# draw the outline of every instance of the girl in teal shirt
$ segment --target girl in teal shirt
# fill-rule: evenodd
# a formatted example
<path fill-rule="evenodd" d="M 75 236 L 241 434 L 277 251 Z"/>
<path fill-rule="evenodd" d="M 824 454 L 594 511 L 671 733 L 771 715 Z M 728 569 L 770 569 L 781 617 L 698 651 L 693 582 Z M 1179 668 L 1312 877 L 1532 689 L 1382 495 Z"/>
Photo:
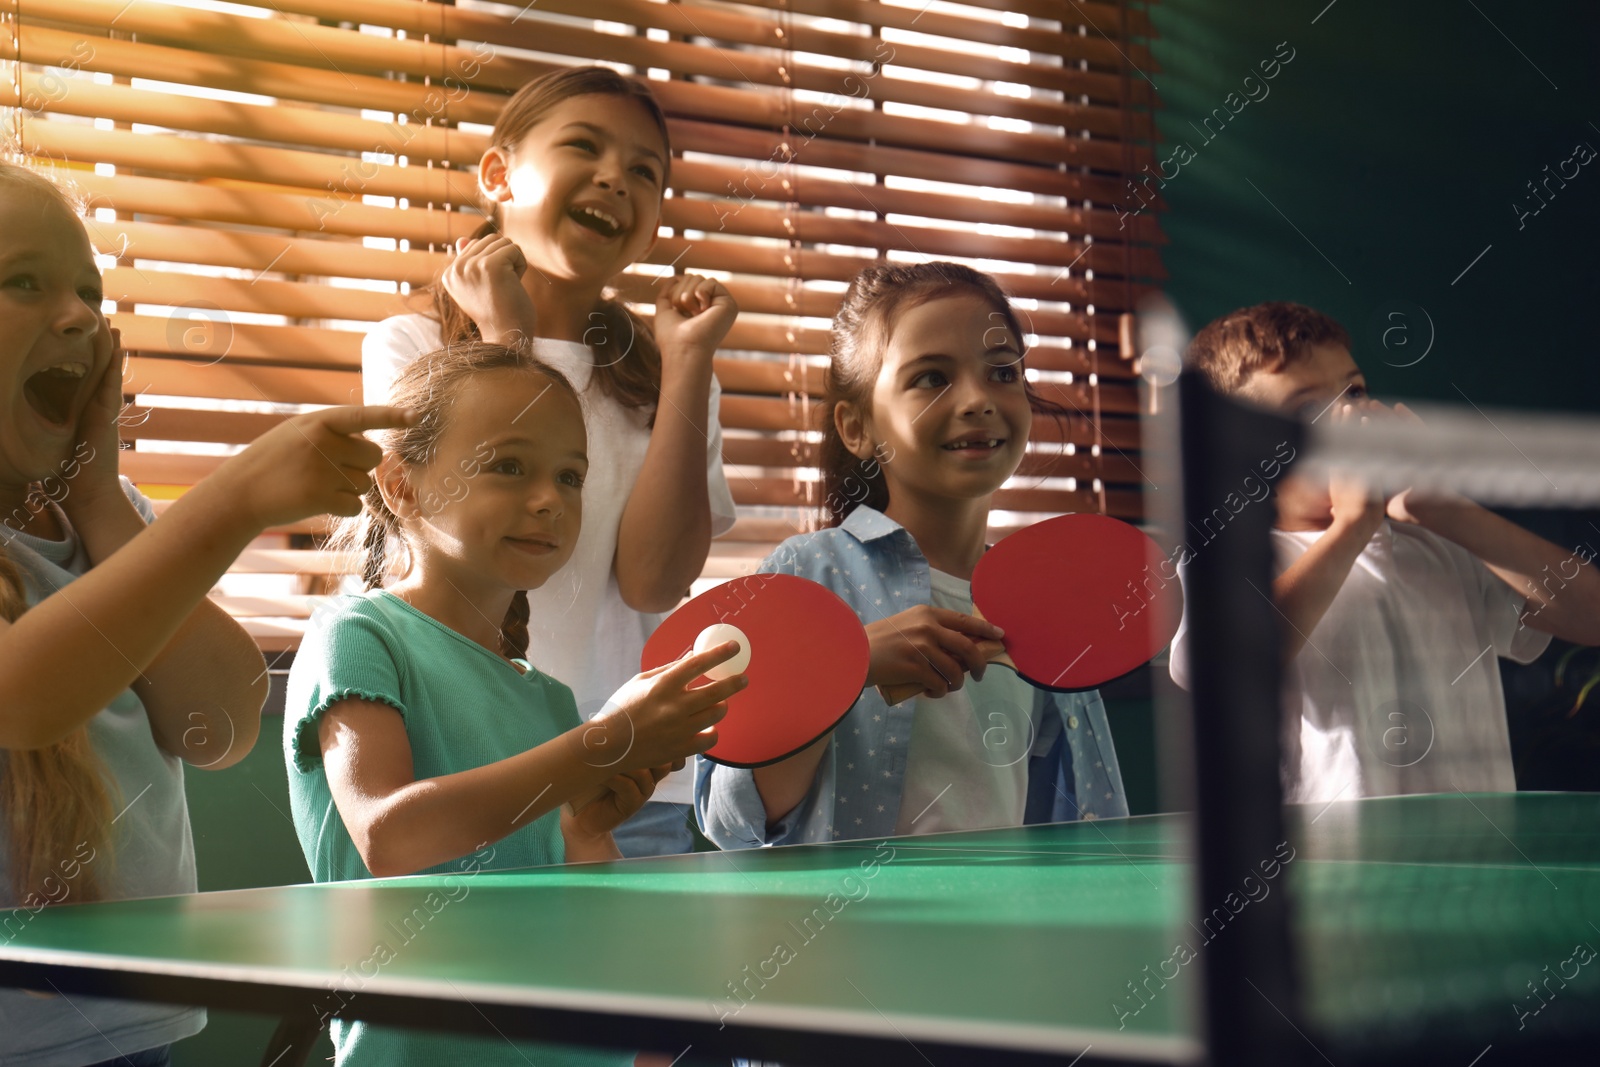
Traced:
<path fill-rule="evenodd" d="M 417 424 L 383 436 L 384 458 L 349 541 L 365 549 L 367 593 L 340 597 L 314 619 L 290 673 L 284 741 L 296 829 L 315 881 L 461 871 L 463 857 L 484 870 L 620 857 L 609 832 L 646 802 L 658 780 L 712 743 L 728 697 L 745 685 L 743 675 L 689 689 L 705 670 L 735 653 L 732 643 L 638 676 L 616 693 L 602 716 L 581 725 L 571 690 L 520 658 L 527 644 L 528 589 L 539 587 L 567 561 L 579 534 L 587 442 L 579 400 L 563 376 L 520 350 L 474 342 L 437 351 L 406 368 L 393 388 L 395 403 L 415 409 Z M 454 1063 L 627 1064 L 633 1056 L 385 1028 L 335 1019 L 331 1028 L 340 1066 Z"/>

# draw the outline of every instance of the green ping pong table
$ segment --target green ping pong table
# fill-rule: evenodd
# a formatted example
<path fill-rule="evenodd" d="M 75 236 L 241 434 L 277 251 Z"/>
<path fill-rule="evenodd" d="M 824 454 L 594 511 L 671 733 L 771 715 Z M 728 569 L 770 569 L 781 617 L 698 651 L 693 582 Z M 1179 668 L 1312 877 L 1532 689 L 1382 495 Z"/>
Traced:
<path fill-rule="evenodd" d="M 1291 1012 L 1291 990 L 1257 987 L 1260 997 L 1303 1020 L 1307 1062 L 1362 1063 L 1401 1047 L 1405 1062 L 1510 1063 L 1532 1042 L 1590 1041 L 1600 1014 L 1600 815 L 1600 794 L 1461 795 L 1366 800 L 1287 809 L 1288 840 L 1239 874 L 1237 892 L 1196 907 L 1187 817 L 1174 815 L 523 870 L 247 890 L 44 909 L 0 933 L 0 983 L 72 994 L 110 995 L 274 1013 L 302 1032 L 335 1013 L 376 1021 L 694 1054 L 735 1053 L 803 1064 L 1191 1063 L 1205 1058 L 1197 1006 L 1204 953 L 1269 893 L 1290 895 L 1304 1012 Z"/>

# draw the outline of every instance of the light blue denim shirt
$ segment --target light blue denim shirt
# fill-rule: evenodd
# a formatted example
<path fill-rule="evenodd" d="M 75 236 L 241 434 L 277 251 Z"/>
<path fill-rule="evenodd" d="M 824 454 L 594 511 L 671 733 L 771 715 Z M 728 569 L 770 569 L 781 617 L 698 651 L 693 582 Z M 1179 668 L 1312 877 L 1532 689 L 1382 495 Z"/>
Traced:
<path fill-rule="evenodd" d="M 833 732 L 810 791 L 797 807 L 769 830 L 751 771 L 697 759 L 695 809 L 702 831 L 722 849 L 894 836 L 904 787 L 916 700 L 890 707 L 874 688 L 868 688 Z M 760 565 L 759 572 L 790 574 L 816 581 L 841 596 L 866 624 L 930 602 L 930 566 L 910 533 L 874 508 L 859 506 L 840 527 L 789 538 Z M 1067 694 L 1035 690 L 1040 728 L 1030 753 L 1025 823 L 1127 816 L 1127 801 L 1103 703 L 1097 691 Z"/>

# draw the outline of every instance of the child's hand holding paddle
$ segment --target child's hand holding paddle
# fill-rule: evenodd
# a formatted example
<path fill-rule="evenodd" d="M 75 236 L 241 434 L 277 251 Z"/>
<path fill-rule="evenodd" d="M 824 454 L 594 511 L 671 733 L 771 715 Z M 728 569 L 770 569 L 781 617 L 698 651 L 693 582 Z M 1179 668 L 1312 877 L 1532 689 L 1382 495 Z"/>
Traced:
<path fill-rule="evenodd" d="M 693 684 L 709 670 L 737 655 L 738 647 L 730 642 L 640 672 L 613 695 L 610 706 L 594 718 L 582 732 L 585 762 L 593 766 L 613 767 L 620 772 L 677 764 L 715 744 L 718 734 L 714 728 L 728 712 L 727 700 L 747 686 L 745 675 L 737 674 L 699 686 Z"/>
<path fill-rule="evenodd" d="M 834 593 L 818 583 L 791 575 L 764 572 L 712 588 L 682 605 L 658 627 L 647 642 L 640 662 L 647 677 L 672 662 L 699 664 L 701 670 L 729 660 L 736 650 L 739 658 L 709 677 L 739 666 L 740 691 L 729 691 L 727 716 L 717 728 L 715 742 L 696 749 L 712 761 L 740 767 L 761 767 L 788 759 L 830 731 L 858 699 L 868 672 L 868 640 L 854 611 Z M 705 652 L 679 659 L 687 648 L 706 648 Z"/>
<path fill-rule="evenodd" d="M 936 698 L 961 688 L 966 672 L 981 680 L 989 660 L 1002 651 L 1000 628 L 976 617 L 941 608 L 920 605 L 865 627 L 870 649 L 870 663 L 867 684 L 878 687 L 888 694 L 921 694 Z"/>
<path fill-rule="evenodd" d="M 926 686 L 921 690 L 936 697 L 959 686 L 961 669 L 972 670 L 980 678 L 984 662 L 998 662 L 1016 671 L 1028 684 L 1061 693 L 1099 687 L 1145 664 L 1171 640 L 1181 613 L 1181 593 L 1177 581 L 1162 574 L 1163 555 L 1154 541 L 1137 528 L 1102 514 L 1073 514 L 1046 520 L 1010 535 L 985 552 L 974 569 L 971 585 L 975 619 L 987 626 L 983 644 L 969 648 L 953 637 L 918 647 L 939 679 L 948 681 L 945 691 Z M 932 682 L 934 677 L 919 669 L 918 680 L 899 685 L 878 683 L 885 701 L 893 706 L 918 693 L 918 682 Z M 929 608 L 932 620 L 968 618 Z"/>
<path fill-rule="evenodd" d="M 617 827 L 638 812 L 651 797 L 657 784 L 674 770 L 680 770 L 687 764 L 681 759 L 659 767 L 634 769 L 613 777 L 594 790 L 569 802 L 561 812 L 561 827 L 571 861 L 574 851 L 604 850 L 603 840 Z"/>

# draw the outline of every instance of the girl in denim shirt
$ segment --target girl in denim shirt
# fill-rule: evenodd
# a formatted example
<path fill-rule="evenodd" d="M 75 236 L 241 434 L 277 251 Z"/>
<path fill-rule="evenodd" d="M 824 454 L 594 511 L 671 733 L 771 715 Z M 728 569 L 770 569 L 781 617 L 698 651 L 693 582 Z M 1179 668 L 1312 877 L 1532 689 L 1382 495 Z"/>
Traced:
<path fill-rule="evenodd" d="M 760 572 L 794 574 L 824 584 L 851 605 L 866 626 L 871 652 L 867 689 L 831 733 L 790 758 L 751 770 L 698 761 L 695 811 L 706 834 L 723 849 L 936 832 L 1128 814 L 1120 773 L 1099 693 L 1056 694 L 1033 688 L 1008 669 L 984 670 L 1002 631 L 971 614 L 970 575 L 983 552 L 992 497 L 1023 461 L 1034 411 L 1061 410 L 1029 390 L 1023 368 L 1023 329 L 994 279 L 958 264 L 932 263 L 870 267 L 854 280 L 835 319 L 821 461 L 831 528 L 790 538 L 762 563 Z M 921 695 L 890 707 L 875 688 L 906 683 L 921 685 Z"/>

